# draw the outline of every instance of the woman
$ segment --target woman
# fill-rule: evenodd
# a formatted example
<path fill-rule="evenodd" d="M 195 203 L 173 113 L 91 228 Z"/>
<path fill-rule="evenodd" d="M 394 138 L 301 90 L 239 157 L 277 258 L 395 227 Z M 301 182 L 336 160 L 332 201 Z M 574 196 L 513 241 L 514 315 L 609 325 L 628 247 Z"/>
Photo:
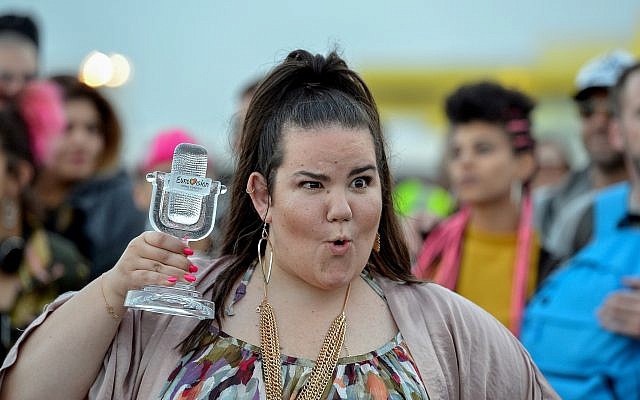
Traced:
<path fill-rule="evenodd" d="M 10 354 L 0 373 L 1 400 L 12 394 L 27 399 L 54 393 L 65 399 L 98 398 L 228 399 L 233 398 L 397 398 L 530 399 L 557 398 L 519 343 L 499 323 L 471 303 L 434 284 L 416 282 L 411 276 L 408 253 L 392 208 L 391 183 L 376 106 L 365 83 L 333 52 L 327 58 L 297 49 L 261 82 L 249 107 L 242 134 L 223 249 L 226 256 L 201 271 L 198 289 L 217 304 L 215 321 L 195 321 L 123 310 L 122 304 L 126 291 L 149 283 L 168 284 L 183 276 L 190 267 L 182 241 L 156 232 L 146 232 L 133 241 L 113 269 L 75 295 L 62 297 L 27 333 Z"/>
<path fill-rule="evenodd" d="M 44 306 L 66 291 L 79 289 L 88 282 L 89 269 L 85 261 L 72 243 L 57 235 L 43 229 L 40 212 L 30 190 L 36 168 L 35 163 L 41 161 L 46 155 L 46 142 L 52 133 L 58 133 L 63 123 L 61 101 L 53 84 L 45 82 L 32 82 L 26 86 L 19 98 L 20 107 L 13 103 L 7 103 L 5 110 L 0 111 L 0 189 L 2 209 L 0 216 L 0 359 L 3 359 L 23 329 L 41 313 Z"/>
<path fill-rule="evenodd" d="M 47 211 L 47 227 L 71 239 L 91 262 L 91 279 L 95 278 L 115 265 L 129 241 L 144 230 L 145 216 L 134 207 L 132 182 L 124 171 L 116 171 L 121 137 L 121 131 L 116 115 L 108 101 L 96 90 L 78 81 L 74 76 L 58 76 L 51 79 L 60 87 L 63 96 L 67 125 L 65 131 L 52 145 L 52 155 L 43 165 L 35 186 L 36 195 L 42 202 Z"/>
<path fill-rule="evenodd" d="M 451 126 L 447 167 L 450 182 L 462 209 L 437 227 L 426 240 L 414 268 L 416 276 L 434 280 L 448 288 L 456 291 L 491 313 L 517 336 L 519 332 L 524 303 L 534 290 L 537 282 L 544 274 L 537 266 L 542 265 L 540 244 L 532 226 L 532 210 L 528 187 L 536 168 L 530 115 L 535 103 L 525 95 L 488 81 L 459 87 L 446 101 L 446 112 Z"/>

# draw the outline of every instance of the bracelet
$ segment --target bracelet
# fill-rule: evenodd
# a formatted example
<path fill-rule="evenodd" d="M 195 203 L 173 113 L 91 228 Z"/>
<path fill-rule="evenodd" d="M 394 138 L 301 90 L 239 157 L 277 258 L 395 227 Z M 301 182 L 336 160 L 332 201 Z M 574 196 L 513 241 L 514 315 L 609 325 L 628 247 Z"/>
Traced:
<path fill-rule="evenodd" d="M 104 291 L 103 283 L 104 279 L 104 273 L 100 278 L 100 286 L 102 295 L 105 305 L 107 311 L 114 320 L 118 320 L 122 317 L 121 316 L 115 313 L 113 306 L 110 305 L 106 298 Z"/>

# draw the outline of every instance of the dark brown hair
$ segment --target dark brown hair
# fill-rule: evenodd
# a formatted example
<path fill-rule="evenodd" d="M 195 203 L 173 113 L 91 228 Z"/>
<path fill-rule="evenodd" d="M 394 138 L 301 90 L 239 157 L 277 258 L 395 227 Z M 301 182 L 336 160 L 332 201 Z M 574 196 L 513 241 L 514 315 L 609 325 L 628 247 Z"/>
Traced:
<path fill-rule="evenodd" d="M 531 113 L 535 106 L 535 102 L 522 92 L 504 87 L 497 83 L 488 81 L 482 81 L 461 86 L 446 98 L 445 109 L 449 123 L 453 126 L 477 121 L 481 121 L 502 126 L 509 136 L 514 152 L 518 153 L 525 152 L 533 152 L 535 145 L 535 141 L 532 135 L 531 124 Z"/>
<path fill-rule="evenodd" d="M 368 268 L 372 274 L 403 282 L 415 282 L 411 273 L 410 257 L 394 212 L 392 201 L 392 180 L 387 161 L 377 107 L 371 94 L 364 82 L 334 51 L 327 56 L 314 55 L 304 50 L 297 50 L 292 52 L 261 81 L 250 103 L 241 136 L 236 169 L 230 191 L 230 207 L 221 254 L 231 256 L 231 261 L 213 285 L 213 300 L 216 305 L 216 322 L 222 326 L 224 305 L 235 284 L 243 275 L 257 257 L 256 250 L 263 222 L 262 216 L 258 215 L 244 189 L 251 173 L 257 171 L 267 179 L 268 189 L 271 194 L 275 175 L 283 159 L 282 131 L 284 126 L 293 126 L 305 129 L 324 127 L 336 124 L 346 128 L 365 128 L 369 130 L 373 140 L 382 194 L 382 209 L 379 231 L 381 239 L 380 251 L 371 253 Z M 198 347 L 211 322 L 202 321 L 181 345 L 181 350 L 185 353 Z"/>
<path fill-rule="evenodd" d="M 118 161 L 122 135 L 120 123 L 113 108 L 107 99 L 97 90 L 79 81 L 76 77 L 68 75 L 57 75 L 50 79 L 60 87 L 62 96 L 65 102 L 73 100 L 87 100 L 92 103 L 99 115 L 99 130 L 104 139 L 104 149 L 98 162 L 98 171 L 103 171 L 111 168 L 116 165 Z"/>

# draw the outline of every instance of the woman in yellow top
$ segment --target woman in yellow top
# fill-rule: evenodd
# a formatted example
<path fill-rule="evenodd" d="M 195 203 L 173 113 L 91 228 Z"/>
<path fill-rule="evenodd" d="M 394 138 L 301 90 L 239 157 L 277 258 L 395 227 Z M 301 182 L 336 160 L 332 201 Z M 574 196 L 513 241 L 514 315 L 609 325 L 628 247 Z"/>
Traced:
<path fill-rule="evenodd" d="M 414 273 L 421 278 L 432 279 L 470 299 L 488 311 L 518 335 L 523 307 L 527 297 L 531 295 L 541 274 L 539 270 L 541 249 L 532 225 L 532 211 L 528 187 L 537 167 L 533 153 L 535 142 L 531 134 L 530 114 L 535 103 L 523 93 L 489 82 L 480 82 L 460 87 L 446 99 L 446 112 L 450 125 L 450 135 L 447 156 L 447 170 L 452 188 L 462 207 L 458 212 L 435 228 L 425 242 L 414 267 Z"/>

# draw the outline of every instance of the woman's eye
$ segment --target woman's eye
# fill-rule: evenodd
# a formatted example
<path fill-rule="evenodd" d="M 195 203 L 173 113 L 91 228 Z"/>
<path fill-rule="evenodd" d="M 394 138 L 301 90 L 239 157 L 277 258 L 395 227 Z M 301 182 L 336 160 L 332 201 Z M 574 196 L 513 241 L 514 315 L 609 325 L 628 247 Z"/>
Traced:
<path fill-rule="evenodd" d="M 320 189 L 322 186 L 320 182 L 312 181 L 301 182 L 301 186 L 307 189 Z"/>
<path fill-rule="evenodd" d="M 493 146 L 486 144 L 481 144 L 476 147 L 477 152 L 482 154 L 491 152 L 493 150 Z"/>
<path fill-rule="evenodd" d="M 353 187 L 356 188 L 364 188 L 368 187 L 370 182 L 371 182 L 371 177 L 359 177 L 355 179 L 354 179 L 352 183 Z"/>
<path fill-rule="evenodd" d="M 88 124 L 86 127 L 87 132 L 88 132 L 95 135 L 100 133 L 98 126 L 94 124 Z"/>

